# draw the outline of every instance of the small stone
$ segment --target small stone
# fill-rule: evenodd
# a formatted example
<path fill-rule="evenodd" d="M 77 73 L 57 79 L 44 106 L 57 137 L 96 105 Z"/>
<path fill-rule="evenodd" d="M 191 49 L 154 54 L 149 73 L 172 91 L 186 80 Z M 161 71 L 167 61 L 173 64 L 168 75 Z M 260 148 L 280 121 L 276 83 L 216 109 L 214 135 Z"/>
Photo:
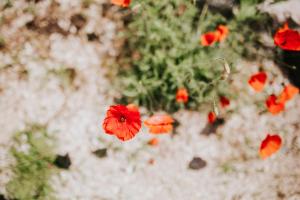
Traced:
<path fill-rule="evenodd" d="M 87 20 L 85 16 L 79 13 L 74 15 L 71 18 L 71 23 L 75 26 L 77 30 L 79 30 L 84 27 L 87 22 Z"/>
<path fill-rule="evenodd" d="M 71 164 L 71 161 L 69 155 L 67 154 L 63 156 L 59 155 L 58 154 L 55 160 L 54 163 L 58 168 L 66 169 L 70 169 L 69 168 Z"/>
<path fill-rule="evenodd" d="M 95 41 L 99 40 L 99 36 L 95 33 L 88 33 L 87 36 L 88 41 Z"/>
<path fill-rule="evenodd" d="M 93 154 L 94 154 L 99 158 L 103 158 L 107 156 L 107 149 L 105 148 L 101 148 L 103 149 L 99 149 L 93 152 Z"/>
<path fill-rule="evenodd" d="M 283 192 L 279 191 L 277 191 L 277 197 L 280 199 L 284 199 L 286 196 Z"/>
<path fill-rule="evenodd" d="M 193 170 L 198 170 L 205 167 L 207 165 L 206 161 L 202 159 L 199 157 L 194 157 L 190 163 L 189 164 L 189 168 Z"/>

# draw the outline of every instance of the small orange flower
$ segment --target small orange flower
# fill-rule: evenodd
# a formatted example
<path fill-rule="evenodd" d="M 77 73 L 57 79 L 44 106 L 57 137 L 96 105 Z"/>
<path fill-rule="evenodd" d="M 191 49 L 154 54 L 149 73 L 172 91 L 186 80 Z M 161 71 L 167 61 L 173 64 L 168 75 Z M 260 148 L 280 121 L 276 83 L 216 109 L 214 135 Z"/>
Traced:
<path fill-rule="evenodd" d="M 266 103 L 267 108 L 271 114 L 275 115 L 279 113 L 284 110 L 284 103 L 279 102 L 278 103 L 277 98 L 276 96 L 272 94 L 273 95 L 271 95 L 267 98 Z"/>
<path fill-rule="evenodd" d="M 208 32 L 202 35 L 201 36 L 200 41 L 202 46 L 210 46 L 214 44 L 217 40 L 218 39 L 218 35 L 214 32 Z"/>
<path fill-rule="evenodd" d="M 220 103 L 223 108 L 224 108 L 230 105 L 230 101 L 227 97 L 223 96 L 221 96 L 220 99 Z"/>
<path fill-rule="evenodd" d="M 124 7 L 128 7 L 131 1 L 132 0 L 111 0 L 111 3 L 116 5 Z"/>
<path fill-rule="evenodd" d="M 274 36 L 274 41 L 275 45 L 279 46 L 281 49 L 285 50 L 300 51 L 300 33 L 297 31 L 289 28 L 287 23 L 286 22 L 283 28 L 279 28 L 275 35 Z"/>
<path fill-rule="evenodd" d="M 148 141 L 148 145 L 153 146 L 157 146 L 159 142 L 158 138 L 153 138 Z"/>
<path fill-rule="evenodd" d="M 215 122 L 216 118 L 216 114 L 213 112 L 209 112 L 208 115 L 208 122 L 212 124 L 213 123 Z"/>
<path fill-rule="evenodd" d="M 107 134 L 114 135 L 119 139 L 123 141 L 125 141 L 133 138 L 139 131 L 141 127 L 141 123 L 140 114 L 137 108 L 135 107 L 120 105 L 113 105 L 115 106 L 110 106 L 110 107 L 106 114 L 106 117 L 103 122 L 103 128 Z"/>
<path fill-rule="evenodd" d="M 262 91 L 265 85 L 267 78 L 267 74 L 264 72 L 259 72 L 259 73 L 252 75 L 248 81 L 249 85 L 257 92 L 258 92 Z"/>
<path fill-rule="evenodd" d="M 217 41 L 221 42 L 222 41 L 228 36 L 229 32 L 229 30 L 227 26 L 223 25 L 218 25 L 216 32 L 217 36 Z"/>
<path fill-rule="evenodd" d="M 173 118 L 166 114 L 157 114 L 150 117 L 150 118 L 144 121 L 144 124 L 149 128 L 149 132 L 155 134 L 167 133 L 171 131 L 173 129 L 173 125 L 174 121 Z"/>
<path fill-rule="evenodd" d="M 179 103 L 186 103 L 188 100 L 188 96 L 189 98 L 187 90 L 185 88 L 181 88 L 180 90 L 179 88 L 176 94 L 176 101 Z"/>
<path fill-rule="evenodd" d="M 259 152 L 259 154 L 262 159 L 265 159 L 275 153 L 281 148 L 282 142 L 282 141 L 279 135 L 270 135 L 268 134 L 266 138 L 262 141 Z"/>
<path fill-rule="evenodd" d="M 279 97 L 279 102 L 285 103 L 287 101 L 291 99 L 296 95 L 299 93 L 299 89 L 298 88 L 294 86 L 289 84 L 290 85 L 285 86 L 283 91 L 282 92 Z"/>

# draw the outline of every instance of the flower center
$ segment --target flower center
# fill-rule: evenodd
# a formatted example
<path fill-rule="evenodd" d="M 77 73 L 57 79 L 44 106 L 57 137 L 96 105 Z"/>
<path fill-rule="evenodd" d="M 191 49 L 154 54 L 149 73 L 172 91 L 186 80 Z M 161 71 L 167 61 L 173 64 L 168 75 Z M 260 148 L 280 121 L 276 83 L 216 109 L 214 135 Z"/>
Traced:
<path fill-rule="evenodd" d="M 126 120 L 127 119 L 123 116 L 120 117 L 120 122 L 125 122 Z"/>

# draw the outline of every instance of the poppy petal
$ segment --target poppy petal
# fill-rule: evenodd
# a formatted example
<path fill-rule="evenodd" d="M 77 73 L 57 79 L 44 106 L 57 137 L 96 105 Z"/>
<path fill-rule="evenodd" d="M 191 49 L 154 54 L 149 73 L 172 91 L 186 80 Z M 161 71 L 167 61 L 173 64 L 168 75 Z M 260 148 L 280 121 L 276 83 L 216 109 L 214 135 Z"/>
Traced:
<path fill-rule="evenodd" d="M 299 93 L 299 89 L 296 87 L 292 85 L 288 85 L 286 86 L 285 86 L 282 92 L 279 97 L 279 102 L 285 103 L 285 102 L 290 100 L 296 95 Z"/>
<path fill-rule="evenodd" d="M 206 33 L 202 35 L 201 34 L 200 42 L 202 46 L 209 46 L 213 45 L 216 42 L 218 38 L 217 39 L 217 34 L 214 32 L 208 32 Z"/>
<path fill-rule="evenodd" d="M 279 47 L 284 50 L 300 51 L 300 34 L 298 31 L 290 29 L 288 26 L 287 22 L 282 29 L 280 27 L 274 36 L 274 41 L 275 45 Z"/>
<path fill-rule="evenodd" d="M 280 102 L 277 101 L 277 97 L 275 95 L 271 95 L 267 98 L 266 103 L 266 105 L 268 110 L 271 114 L 275 115 L 279 113 L 284 110 L 285 106 L 284 103 Z"/>
<path fill-rule="evenodd" d="M 257 92 L 258 92 L 262 91 L 265 85 L 267 78 L 267 76 L 265 72 L 259 72 L 259 73 L 252 75 L 248 81 L 249 85 Z"/>
<path fill-rule="evenodd" d="M 148 141 L 148 145 L 153 146 L 157 146 L 159 142 L 158 138 L 153 138 Z"/>
<path fill-rule="evenodd" d="M 227 26 L 223 25 L 218 25 L 216 32 L 217 36 L 217 41 L 221 41 L 220 42 L 224 40 L 228 35 L 229 34 L 229 30 Z"/>
<path fill-rule="evenodd" d="M 226 107 L 230 105 L 230 101 L 227 97 L 223 96 L 222 97 L 221 95 L 220 100 L 221 107 L 225 108 Z"/>
<path fill-rule="evenodd" d="M 128 7 L 131 1 L 132 0 L 111 0 L 111 3 L 119 6 Z"/>
<path fill-rule="evenodd" d="M 216 121 L 216 114 L 213 112 L 209 112 L 208 115 L 208 122 L 212 124 L 213 123 Z"/>
<path fill-rule="evenodd" d="M 187 90 L 185 88 L 181 88 L 180 90 L 179 88 L 176 94 L 176 101 L 179 103 L 185 103 L 187 102 L 189 97 L 188 94 Z"/>
<path fill-rule="evenodd" d="M 275 153 L 281 148 L 282 142 L 282 141 L 279 135 L 270 135 L 268 134 L 266 138 L 262 141 L 259 152 L 259 154 L 262 159 L 265 159 Z"/>
<path fill-rule="evenodd" d="M 114 118 L 111 119 L 107 118 L 104 120 L 103 127 L 103 128 L 107 134 L 112 134 L 110 135 L 114 134 L 114 131 L 118 129 L 118 120 Z"/>
<path fill-rule="evenodd" d="M 158 134 L 162 133 L 166 133 L 170 132 L 173 128 L 173 124 L 174 122 L 173 118 L 168 115 L 161 114 L 157 114 L 152 116 L 148 119 L 144 121 L 144 124 L 149 128 L 149 132 L 151 133 Z"/>

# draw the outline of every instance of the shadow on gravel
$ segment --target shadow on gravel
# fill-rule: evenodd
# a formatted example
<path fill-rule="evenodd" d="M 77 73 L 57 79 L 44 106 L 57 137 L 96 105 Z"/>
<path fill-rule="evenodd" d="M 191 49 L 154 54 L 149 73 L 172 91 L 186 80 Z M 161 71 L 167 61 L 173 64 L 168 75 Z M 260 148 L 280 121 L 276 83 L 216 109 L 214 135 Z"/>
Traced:
<path fill-rule="evenodd" d="M 216 133 L 217 129 L 221 126 L 225 124 L 225 120 L 222 118 L 217 118 L 217 120 L 213 123 L 212 124 L 208 123 L 207 124 L 203 130 L 202 129 L 201 134 L 209 136 L 209 135 L 214 134 Z"/>

